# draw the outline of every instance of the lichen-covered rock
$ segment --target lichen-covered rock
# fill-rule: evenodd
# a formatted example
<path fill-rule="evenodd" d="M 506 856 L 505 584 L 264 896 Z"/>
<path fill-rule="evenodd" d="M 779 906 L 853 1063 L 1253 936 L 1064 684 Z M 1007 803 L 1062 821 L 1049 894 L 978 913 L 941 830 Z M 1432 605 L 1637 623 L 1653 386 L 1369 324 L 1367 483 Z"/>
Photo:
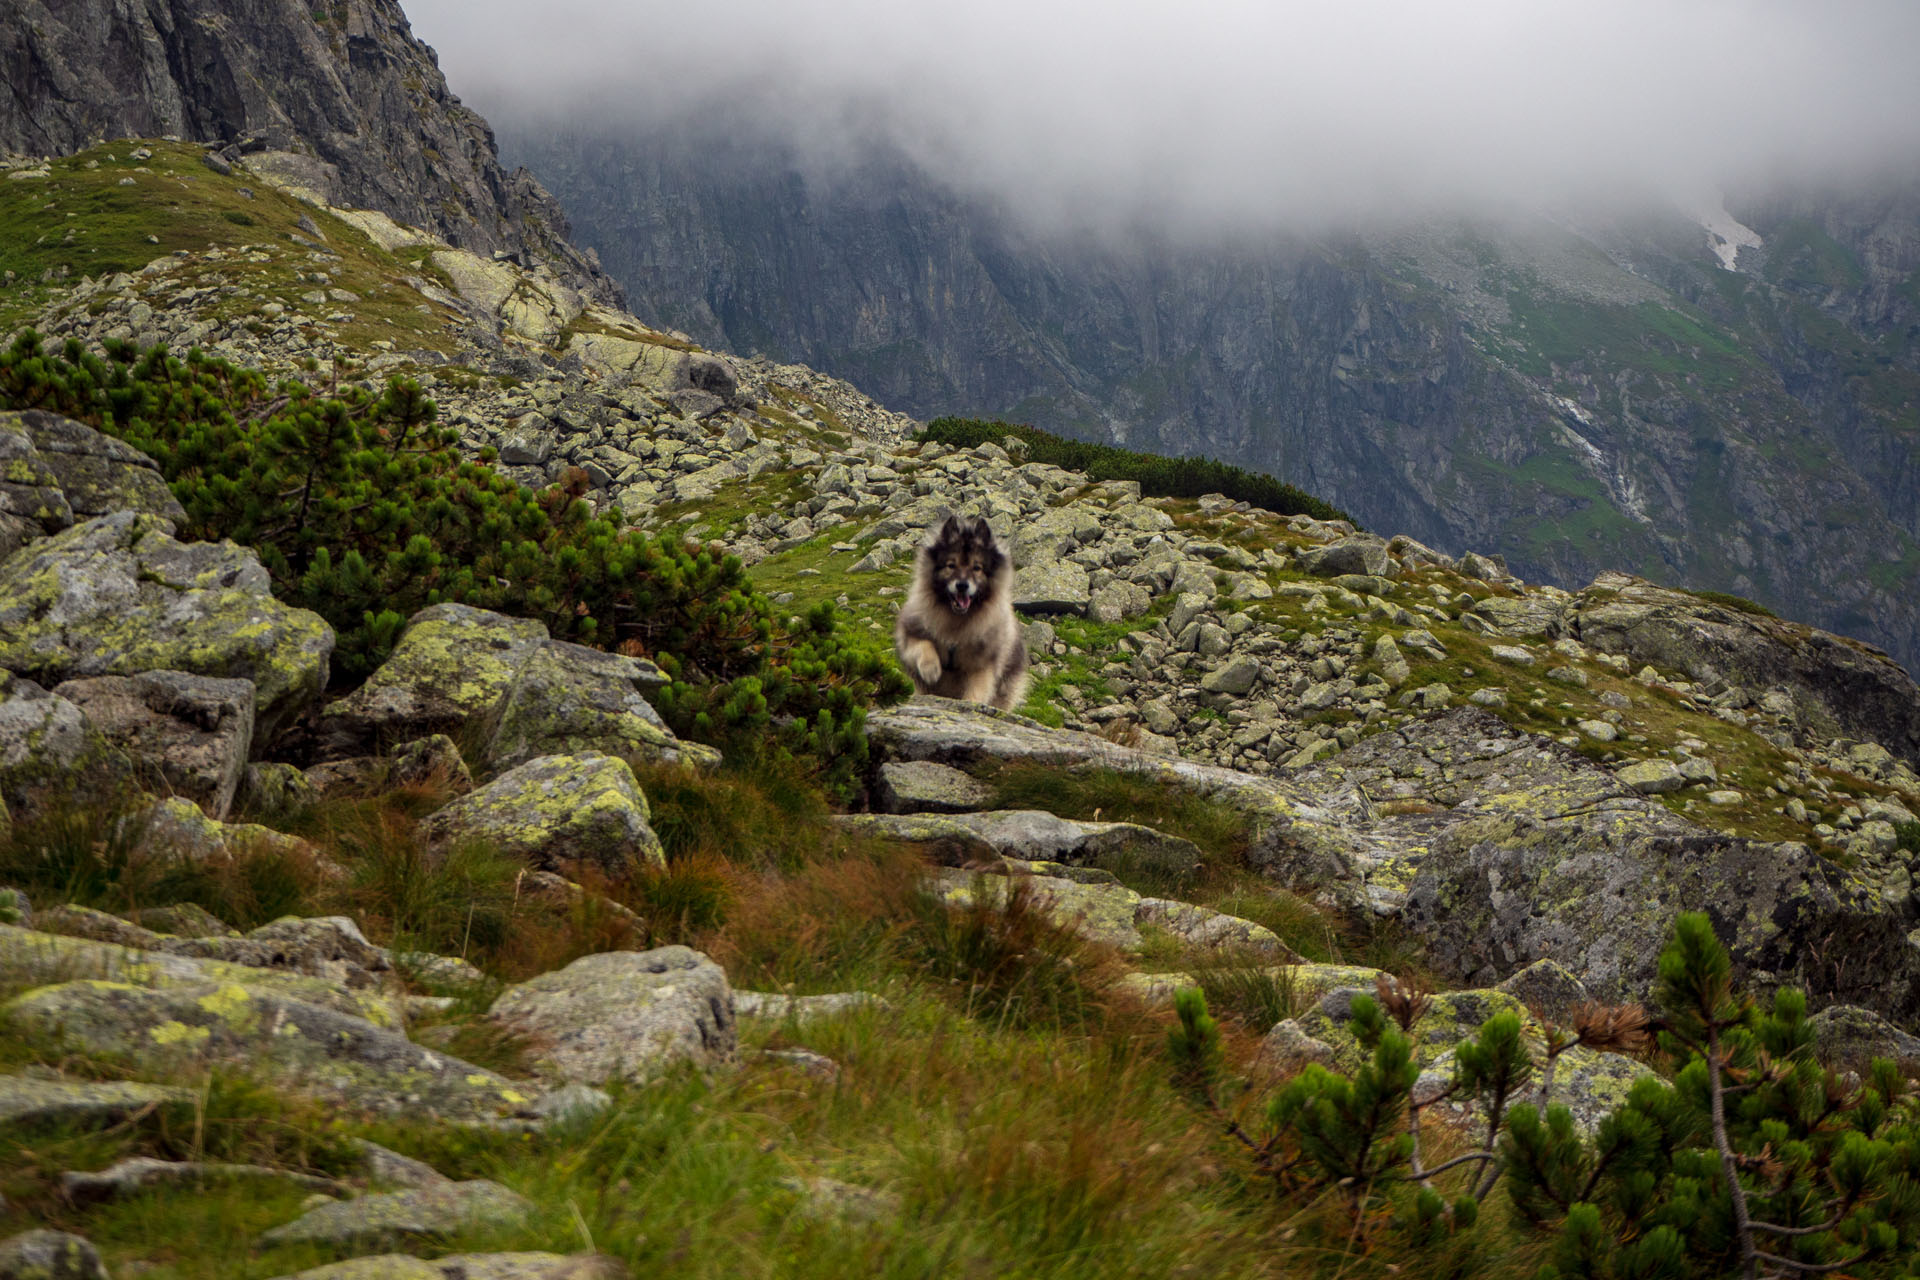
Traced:
<path fill-rule="evenodd" d="M 42 458 L 16 413 L 0 413 L 0 562 L 28 543 L 68 527 L 73 523 L 73 513 L 55 473 Z"/>
<path fill-rule="evenodd" d="M 32 682 L 0 669 L 0 831 L 7 825 L 9 814 L 22 819 L 45 807 L 114 802 L 131 777 L 131 764 L 95 730 L 79 707 Z"/>
<path fill-rule="evenodd" d="M 994 810 L 984 812 L 953 815 L 950 821 L 977 834 L 1002 855 L 1021 859 L 1067 863 L 1129 866 L 1173 876 L 1192 875 L 1201 861 L 1200 851 L 1191 841 L 1133 823 L 1086 822 L 1061 818 L 1040 810 Z"/>
<path fill-rule="evenodd" d="M 128 444 L 77 421 L 40 410 L 0 413 L 0 510 L 5 510 L 11 457 L 31 456 L 45 475 L 50 476 L 75 522 L 123 511 L 150 514 L 173 522 L 184 519 L 186 513 L 169 489 L 156 461 Z M 21 441 L 31 453 L 19 450 Z"/>
<path fill-rule="evenodd" d="M 990 860 L 999 855 L 994 846 L 969 827 L 956 822 L 953 814 L 912 813 L 908 814 L 856 814 L 834 815 L 834 822 L 845 829 L 892 842 L 917 846 L 928 861 L 940 866 L 957 867 Z"/>
<path fill-rule="evenodd" d="M 1296 1019 L 1284 1019 L 1274 1025 L 1262 1040 L 1253 1064 L 1256 1071 L 1274 1075 L 1289 1075 L 1311 1063 L 1332 1069 L 1338 1064 L 1334 1047 L 1306 1032 Z"/>
<path fill-rule="evenodd" d="M 1334 577 L 1349 574 L 1386 576 L 1393 570 L 1386 540 L 1373 535 L 1358 534 L 1321 546 L 1302 549 L 1297 556 L 1302 569 L 1317 576 Z"/>
<path fill-rule="evenodd" d="M 1542 959 L 1520 970 L 1497 985 L 1496 989 L 1516 998 L 1535 1014 L 1563 1025 L 1569 1025 L 1575 1010 L 1592 999 L 1584 983 L 1564 966 L 1552 959 Z"/>
<path fill-rule="evenodd" d="M 1821 1010 L 1809 1019 L 1816 1035 L 1816 1050 L 1823 1060 L 1858 1068 L 1874 1057 L 1889 1057 L 1906 1063 L 1910 1068 L 1920 1063 L 1920 1038 L 1905 1031 L 1870 1010 L 1847 1004 L 1835 1004 Z"/>
<path fill-rule="evenodd" d="M 1087 883 L 1054 875 L 1036 874 L 1013 877 L 942 868 L 930 887 L 949 906 L 965 908 L 981 903 L 1003 910 L 1015 888 L 1029 895 L 1032 905 L 1058 924 L 1096 942 L 1127 951 L 1139 951 L 1143 941 L 1134 920 L 1142 898 L 1137 892 L 1115 883 Z"/>
<path fill-rule="evenodd" d="M 128 919 L 146 929 L 165 934 L 172 934 L 182 938 L 237 937 L 239 932 L 199 905 L 191 903 L 177 903 L 170 906 L 138 909 L 128 913 Z"/>
<path fill-rule="evenodd" d="M 99 1171 L 71 1171 L 61 1174 L 60 1190 L 67 1202 L 82 1206 L 114 1200 L 154 1186 L 194 1186 L 211 1182 L 262 1179 L 280 1180 L 322 1194 L 339 1194 L 346 1190 L 344 1185 L 332 1179 L 259 1165 L 193 1161 L 171 1161 L 145 1157 L 129 1157 Z"/>
<path fill-rule="evenodd" d="M 935 813 L 963 813 L 987 808 L 992 797 L 985 786 L 959 770 L 929 761 L 887 762 L 880 766 L 876 791 L 877 804 L 882 812 L 890 814 Z"/>
<path fill-rule="evenodd" d="M 1618 777 L 1623 784 L 1642 794 L 1663 794 L 1679 790 L 1687 785 L 1687 780 L 1674 762 L 1662 759 L 1648 759 L 1627 764 L 1618 770 Z"/>
<path fill-rule="evenodd" d="M 644 952 L 608 952 L 587 956 L 563 968 L 509 988 L 492 1006 L 488 1019 L 539 1044 L 539 1069 L 546 1077 L 567 1082 L 599 1084 L 615 1079 L 642 1080 L 679 1061 L 712 1066 L 732 1059 L 738 1046 L 732 994 L 725 973 L 702 953 L 675 945 Z"/>
<path fill-rule="evenodd" d="M 252 986 L 228 983 L 155 989 L 91 979 L 36 988 L 0 1007 L 12 1026 L 90 1051 L 187 1064 L 238 1062 L 269 1067 L 282 1082 L 310 1087 L 358 1107 L 471 1120 L 512 1112 L 530 1099 L 494 1073 L 407 1041 L 404 1036 L 352 1015 Z"/>
<path fill-rule="evenodd" d="M 457 734 L 471 718 L 489 719 L 509 689 L 525 655 L 548 638 L 543 624 L 457 604 L 438 604 L 414 614 L 389 657 L 358 690 L 328 706 L 319 729 L 333 755 L 372 754 L 396 743 L 438 733 Z"/>
<path fill-rule="evenodd" d="M 495 716 L 496 728 L 485 750 L 488 769 L 506 769 L 541 756 L 596 752 L 624 757 L 711 764 L 719 758 L 710 749 L 680 742 L 640 692 L 666 683 L 666 676 L 651 662 L 559 641 L 546 641 L 527 652 Z"/>
<path fill-rule="evenodd" d="M 137 782 L 154 791 L 195 801 L 212 819 L 225 820 L 232 806 L 251 752 L 254 724 L 255 690 L 250 680 L 213 678 L 177 671 L 150 671 L 131 676 L 100 676 L 67 681 L 52 691 L 81 709 L 93 727 L 132 762 Z"/>
<path fill-rule="evenodd" d="M 1085 614 L 1091 601 L 1090 578 L 1085 568 L 1066 559 L 1050 559 L 1022 565 L 1016 574 L 1013 603 L 1016 609 L 1028 614 Z"/>
<path fill-rule="evenodd" d="M 1475 603 L 1469 615 L 1491 633 L 1516 638 L 1557 638 L 1564 629 L 1564 608 L 1558 601 L 1529 594 L 1522 596 L 1490 596 Z"/>
<path fill-rule="evenodd" d="M 802 996 L 736 990 L 733 994 L 736 1017 L 741 1020 L 758 1019 L 802 1023 L 868 1009 L 886 1010 L 892 1007 L 883 997 L 867 991 L 851 991 Z"/>
<path fill-rule="evenodd" d="M 1165 930 L 1190 947 L 1257 953 L 1275 960 L 1297 962 L 1300 958 L 1269 929 L 1257 923 L 1201 906 L 1161 898 L 1142 898 L 1136 907 L 1135 922 L 1138 926 L 1151 925 Z"/>
<path fill-rule="evenodd" d="M 93 1125 L 105 1127 L 151 1109 L 170 1109 L 182 1114 L 190 1114 L 196 1097 L 190 1089 L 134 1082 L 52 1079 L 36 1076 L 0 1075 L 0 1123 L 25 1126 L 54 1125 Z"/>
<path fill-rule="evenodd" d="M 138 833 L 137 837 L 143 848 L 193 860 L 223 860 L 254 851 L 274 851 L 301 858 L 312 851 L 307 842 L 260 824 L 227 824 L 210 819 L 200 807 L 185 798 L 170 798 L 124 819 Z"/>
<path fill-rule="evenodd" d="M 648 804 L 626 760 L 595 754 L 549 756 L 529 761 L 431 815 L 422 825 L 423 834 L 438 847 L 461 841 L 484 841 L 543 870 L 581 861 L 617 872 L 642 863 L 664 868 L 665 852 L 650 825 Z"/>
<path fill-rule="evenodd" d="M 255 735 L 268 740 L 324 688 L 335 637 L 319 615 L 285 606 L 271 596 L 269 575 L 252 552 L 231 543 L 181 543 L 172 538 L 169 523 L 151 515 L 122 512 L 90 520 L 28 546 L 0 565 L 0 666 L 46 684 L 92 676 L 173 670 L 214 677 L 252 680 L 255 690 Z"/>
<path fill-rule="evenodd" d="M 294 1221 L 261 1234 L 260 1243 L 267 1246 L 313 1244 L 336 1248 L 376 1246 L 410 1240 L 443 1239 L 474 1228 L 511 1226 L 526 1221 L 533 1207 L 525 1198 L 492 1181 L 476 1180 L 361 1196 L 318 1206 Z"/>
<path fill-rule="evenodd" d="M 83 1237 L 55 1230 L 35 1229 L 0 1242 L 0 1280 L 109 1280 L 109 1275 L 95 1247 Z"/>
<path fill-rule="evenodd" d="M 320 795 L 297 766 L 280 762 L 257 762 L 248 765 L 243 775 L 239 799 L 249 811 L 259 814 L 284 814 L 309 806 L 318 801 Z"/>

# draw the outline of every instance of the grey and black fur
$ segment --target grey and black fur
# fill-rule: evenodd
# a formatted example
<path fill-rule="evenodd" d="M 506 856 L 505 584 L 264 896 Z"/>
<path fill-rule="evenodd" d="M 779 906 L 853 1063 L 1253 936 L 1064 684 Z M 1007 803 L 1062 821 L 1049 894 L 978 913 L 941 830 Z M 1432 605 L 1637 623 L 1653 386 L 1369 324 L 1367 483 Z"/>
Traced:
<path fill-rule="evenodd" d="M 919 550 L 912 583 L 894 629 L 899 658 L 920 692 L 987 703 L 1008 710 L 1024 700 L 1029 659 L 1013 609 L 1013 565 L 984 520 L 955 515 L 949 517 Z"/>

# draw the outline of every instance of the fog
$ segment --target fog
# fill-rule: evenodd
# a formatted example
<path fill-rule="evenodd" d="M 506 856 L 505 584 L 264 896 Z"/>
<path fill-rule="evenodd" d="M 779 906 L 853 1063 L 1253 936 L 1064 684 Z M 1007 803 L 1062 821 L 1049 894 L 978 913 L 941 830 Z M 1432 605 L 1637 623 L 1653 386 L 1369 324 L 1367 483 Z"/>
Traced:
<path fill-rule="evenodd" d="M 898 148 L 942 180 L 1054 224 L 1091 225 L 1132 217 L 1194 227 L 1254 228 L 1670 198 L 1693 204 L 1758 185 L 1920 176 L 1920 0 L 1231 0 L 1195 6 L 1125 0 L 968 0 L 940 5 L 864 0 L 708 0 L 703 4 L 569 0 L 405 0 L 417 34 L 437 48 L 453 90 L 498 124 L 554 123 L 592 133 L 720 130 L 789 143 L 823 174 L 876 146 Z"/>

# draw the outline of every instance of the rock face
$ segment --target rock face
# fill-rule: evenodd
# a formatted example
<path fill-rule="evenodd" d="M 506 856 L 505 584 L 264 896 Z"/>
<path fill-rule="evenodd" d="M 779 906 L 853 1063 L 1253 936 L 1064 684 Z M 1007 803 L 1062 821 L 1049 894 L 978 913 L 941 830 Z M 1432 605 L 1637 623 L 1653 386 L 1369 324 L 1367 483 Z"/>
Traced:
<path fill-rule="evenodd" d="M 390 0 L 353 0 L 321 9 L 295 0 L 253 0 L 239 7 L 210 0 L 181 0 L 131 7 L 96 0 L 74 5 L 12 0 L 0 42 L 0 63 L 14 69 L 0 91 L 0 152 L 66 155 L 103 138 L 172 135 L 221 144 L 246 139 L 251 163 L 287 172 L 330 203 L 375 209 L 482 253 L 505 251 L 548 263 L 564 278 L 609 302 L 619 296 L 594 259 L 572 248 L 560 206 L 524 169 L 509 173 L 500 165 L 490 127 L 450 92 L 432 51 L 413 37 L 400 5 Z"/>
<path fill-rule="evenodd" d="M 1589 646 L 1628 657 L 1632 662 L 1683 671 L 1695 680 L 1787 691 L 1800 721 L 1822 738 L 1836 736 L 1874 741 L 1920 767 L 1920 684 L 1889 657 L 1854 641 L 1616 573 L 1606 573 L 1574 598 L 1569 627 Z"/>
<path fill-rule="evenodd" d="M 0 820 L 9 812 L 21 817 L 42 806 L 85 801 L 97 787 L 106 800 L 128 773 L 127 761 L 90 725 L 78 706 L 0 668 Z"/>
<path fill-rule="evenodd" d="M 105 676 L 66 682 L 53 691 L 78 707 L 113 747 L 125 753 L 134 764 L 136 778 L 149 789 L 191 799 L 216 821 L 227 818 L 247 763 L 253 737 L 255 690 L 251 680 L 225 680 L 174 671 L 152 671 L 129 677 Z"/>
<path fill-rule="evenodd" d="M 252 552 L 230 543 L 181 543 L 172 538 L 170 525 L 156 517 L 124 511 L 92 520 L 31 544 L 0 565 L 0 666 L 45 684 L 82 677 L 170 670 L 252 681 L 255 693 L 255 732 L 264 740 L 289 721 L 324 688 L 335 636 L 319 615 L 283 605 L 271 596 L 269 575 Z"/>
<path fill-rule="evenodd" d="M 540 1066 L 544 1074 L 559 1081 L 597 1084 L 616 1079 L 643 1080 L 674 1063 L 718 1064 L 732 1058 L 738 1046 L 732 995 L 725 973 L 699 952 L 675 945 L 646 952 L 609 952 L 587 956 L 566 967 L 508 989 L 494 1004 L 488 1018 L 502 1026 L 532 1038 L 543 1047 Z"/>
<path fill-rule="evenodd" d="M 649 809 L 630 766 L 622 759 L 591 754 L 576 756 L 545 756 L 512 769 L 490 784 L 456 800 L 429 817 L 422 829 L 429 840 L 441 846 L 461 840 L 483 840 L 546 871 L 580 861 L 618 872 L 642 864 L 665 867 L 665 854 L 649 823 Z"/>

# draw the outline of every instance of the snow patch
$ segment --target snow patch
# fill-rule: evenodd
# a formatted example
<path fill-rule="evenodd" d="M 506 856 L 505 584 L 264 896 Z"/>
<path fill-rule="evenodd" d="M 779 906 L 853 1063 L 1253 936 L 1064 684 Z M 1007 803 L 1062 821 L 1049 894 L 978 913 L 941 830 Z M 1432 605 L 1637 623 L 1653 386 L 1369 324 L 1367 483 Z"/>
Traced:
<path fill-rule="evenodd" d="M 1710 247 L 1726 270 L 1735 270 L 1740 248 L 1759 248 L 1763 242 L 1759 234 L 1738 221 L 1725 207 L 1723 196 L 1716 194 L 1709 198 L 1698 199 L 1688 206 L 1688 214 L 1706 230 Z"/>

